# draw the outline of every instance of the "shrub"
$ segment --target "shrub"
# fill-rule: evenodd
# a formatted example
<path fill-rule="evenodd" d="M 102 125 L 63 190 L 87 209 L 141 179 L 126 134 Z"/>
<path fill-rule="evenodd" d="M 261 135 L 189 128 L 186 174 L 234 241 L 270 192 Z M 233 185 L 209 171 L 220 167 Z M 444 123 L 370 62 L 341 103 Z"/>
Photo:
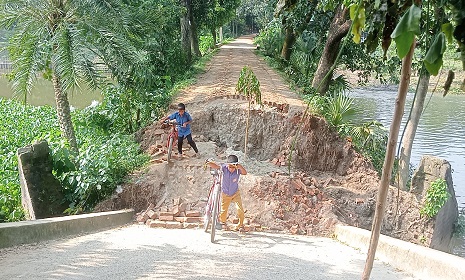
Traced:
<path fill-rule="evenodd" d="M 426 193 L 424 205 L 420 211 L 420 215 L 425 215 L 430 218 L 436 216 L 439 211 L 446 202 L 450 196 L 447 189 L 447 182 L 443 179 L 439 178 L 432 182 L 430 187 Z"/>

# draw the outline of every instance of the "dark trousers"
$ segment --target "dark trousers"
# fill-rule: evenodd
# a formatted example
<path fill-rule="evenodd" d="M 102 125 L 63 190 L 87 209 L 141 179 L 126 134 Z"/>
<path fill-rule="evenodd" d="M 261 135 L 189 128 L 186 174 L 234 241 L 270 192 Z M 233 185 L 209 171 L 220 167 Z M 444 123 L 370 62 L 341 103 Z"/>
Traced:
<path fill-rule="evenodd" d="M 198 150 L 195 143 L 192 138 L 192 135 L 190 134 L 186 136 L 178 136 L 178 150 L 179 154 L 182 154 L 182 150 L 183 140 L 185 138 L 187 138 L 187 140 L 191 147 L 194 149 L 195 153 L 198 153 Z"/>

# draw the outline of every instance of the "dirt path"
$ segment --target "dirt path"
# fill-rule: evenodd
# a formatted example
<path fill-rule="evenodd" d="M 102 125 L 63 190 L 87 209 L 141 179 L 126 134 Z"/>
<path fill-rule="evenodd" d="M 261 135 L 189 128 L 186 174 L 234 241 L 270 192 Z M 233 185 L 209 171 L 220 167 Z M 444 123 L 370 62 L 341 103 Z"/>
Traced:
<path fill-rule="evenodd" d="M 240 72 L 244 66 L 250 66 L 260 82 L 260 87 L 262 94 L 262 100 L 268 103 L 284 104 L 288 104 L 294 109 L 301 110 L 305 105 L 299 97 L 293 92 L 289 88 L 282 78 L 254 53 L 255 47 L 252 40 L 252 36 L 243 36 L 230 43 L 221 47 L 219 51 L 208 64 L 206 68 L 206 72 L 199 76 L 196 83 L 190 87 L 182 91 L 175 102 L 182 102 L 188 105 L 188 110 L 195 110 L 196 106 L 204 107 L 205 102 L 213 98 L 223 97 L 235 94 L 235 86 L 238 80 Z"/>

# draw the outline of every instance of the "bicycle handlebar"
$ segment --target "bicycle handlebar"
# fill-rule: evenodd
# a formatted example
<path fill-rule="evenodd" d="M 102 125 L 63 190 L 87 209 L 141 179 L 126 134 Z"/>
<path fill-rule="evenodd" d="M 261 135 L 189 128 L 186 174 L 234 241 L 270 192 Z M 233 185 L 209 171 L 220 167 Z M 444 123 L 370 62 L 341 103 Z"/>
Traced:
<path fill-rule="evenodd" d="M 177 121 L 174 119 L 172 120 L 166 120 L 162 123 L 167 124 L 174 125 L 178 125 Z"/>

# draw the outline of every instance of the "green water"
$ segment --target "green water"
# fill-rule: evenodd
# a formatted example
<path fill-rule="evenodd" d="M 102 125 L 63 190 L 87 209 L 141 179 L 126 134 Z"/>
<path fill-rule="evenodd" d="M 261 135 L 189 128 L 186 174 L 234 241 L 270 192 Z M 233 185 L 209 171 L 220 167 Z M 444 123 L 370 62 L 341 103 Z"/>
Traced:
<path fill-rule="evenodd" d="M 50 105 L 55 106 L 55 100 L 53 88 L 51 81 L 49 81 L 42 79 L 38 79 L 34 86 L 31 94 L 27 96 L 27 103 L 35 106 Z M 103 98 L 99 91 L 93 91 L 84 86 L 81 88 L 76 89 L 76 91 L 68 95 L 70 104 L 73 107 L 81 109 L 89 106 L 92 102 L 94 100 L 101 102 Z M 12 98 L 13 96 L 13 91 L 11 85 L 5 77 L 0 77 L 0 97 Z M 13 97 L 19 100 L 24 100 L 24 96 L 17 97 Z"/>

